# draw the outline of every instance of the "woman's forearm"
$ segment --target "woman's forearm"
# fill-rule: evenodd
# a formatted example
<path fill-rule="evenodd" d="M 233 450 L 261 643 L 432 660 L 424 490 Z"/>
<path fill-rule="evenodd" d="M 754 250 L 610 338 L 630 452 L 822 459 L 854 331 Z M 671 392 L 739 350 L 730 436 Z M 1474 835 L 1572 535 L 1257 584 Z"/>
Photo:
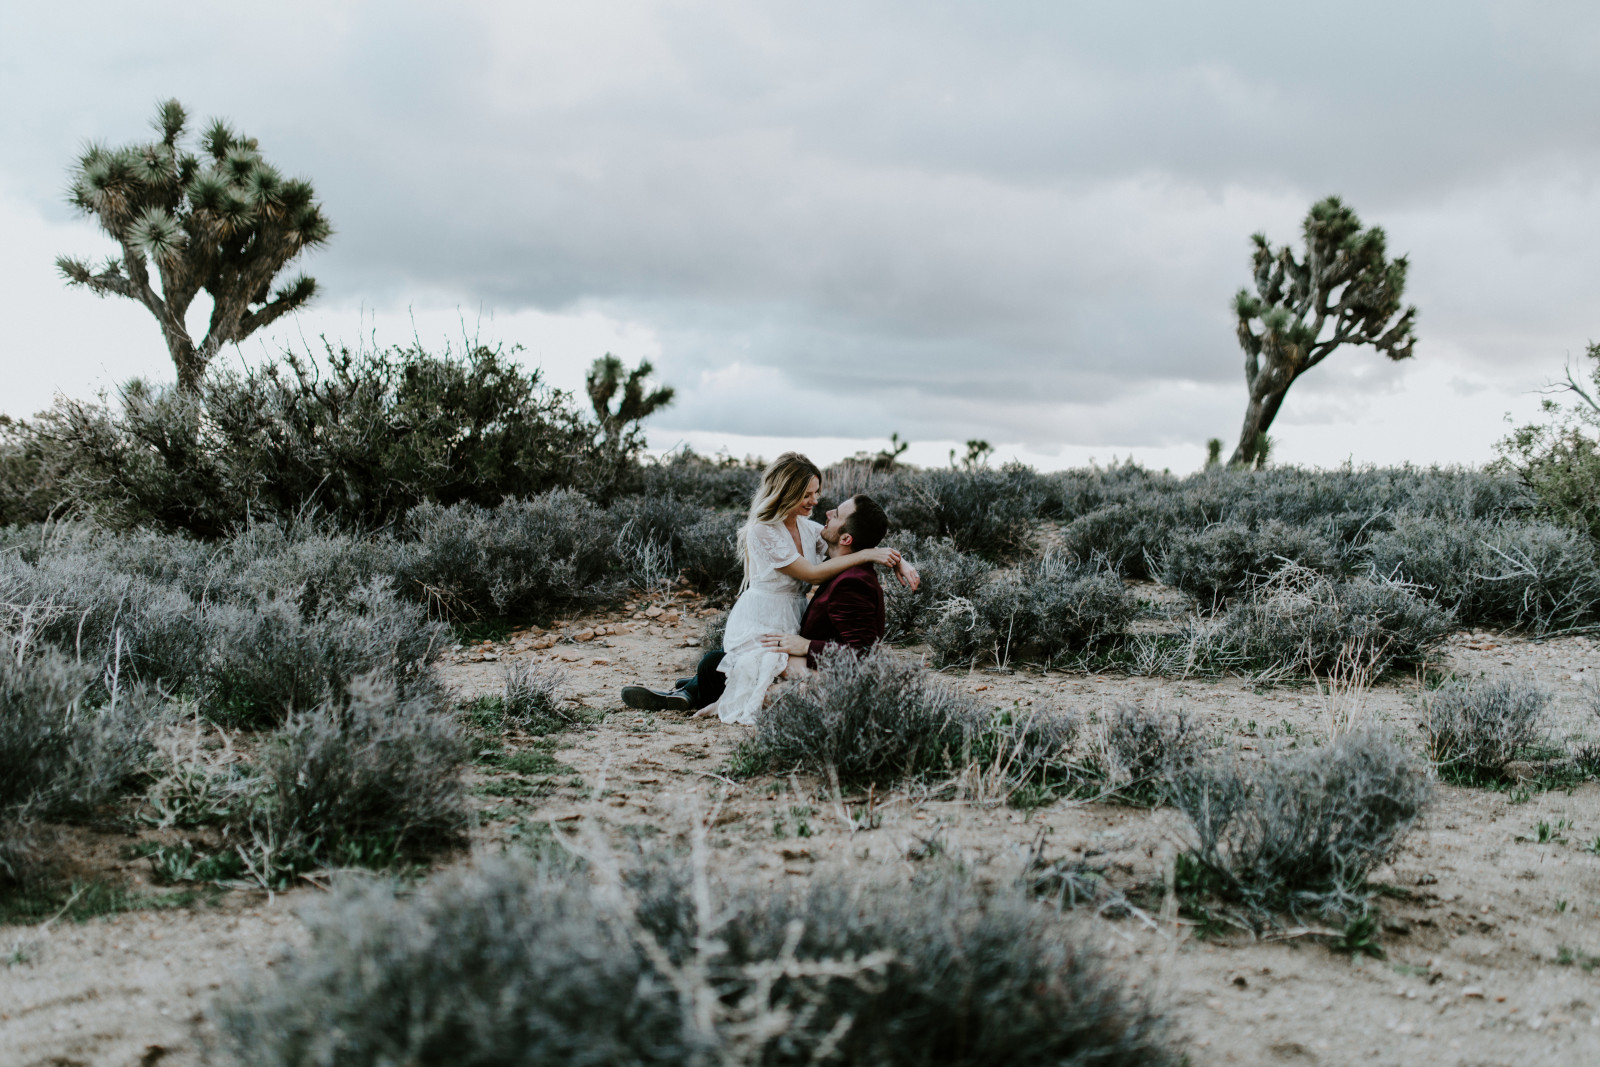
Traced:
<path fill-rule="evenodd" d="M 813 564 L 802 558 L 777 570 L 794 579 L 814 584 L 824 581 L 852 567 L 869 561 L 851 552 L 851 554 L 830 558 L 819 564 Z"/>

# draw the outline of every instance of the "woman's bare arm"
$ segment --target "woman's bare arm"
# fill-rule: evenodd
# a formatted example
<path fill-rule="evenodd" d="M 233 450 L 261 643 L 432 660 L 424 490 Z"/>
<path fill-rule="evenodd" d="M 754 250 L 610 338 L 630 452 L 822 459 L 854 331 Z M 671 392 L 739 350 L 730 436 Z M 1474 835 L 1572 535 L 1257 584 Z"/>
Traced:
<path fill-rule="evenodd" d="M 880 547 L 855 552 L 825 560 L 818 564 L 813 564 L 801 557 L 787 565 L 776 569 L 788 577 L 814 584 L 824 581 L 851 567 L 869 562 L 889 566 L 896 566 L 901 560 L 900 554 L 894 549 Z"/>

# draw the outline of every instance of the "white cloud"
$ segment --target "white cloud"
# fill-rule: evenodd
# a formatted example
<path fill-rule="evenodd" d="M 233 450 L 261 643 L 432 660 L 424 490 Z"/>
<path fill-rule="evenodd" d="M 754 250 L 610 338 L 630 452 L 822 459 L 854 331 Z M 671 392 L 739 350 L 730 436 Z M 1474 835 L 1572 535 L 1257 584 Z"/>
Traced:
<path fill-rule="evenodd" d="M 874 438 L 896 429 L 924 443 L 983 437 L 1043 457 L 1132 450 L 1193 457 L 1236 426 L 1244 399 L 1228 301 L 1246 277 L 1248 234 L 1291 240 L 1311 199 L 1341 191 L 1410 258 L 1422 340 L 1409 367 L 1343 352 L 1295 386 L 1276 428 L 1280 456 L 1312 461 L 1453 454 L 1480 460 L 1501 426 L 1477 424 L 1492 407 L 1513 407 L 1593 332 L 1600 202 L 1593 179 L 1600 140 L 1587 108 L 1600 84 L 1600 13 L 1579 4 L 1533 20 L 1506 3 L 1347 4 L 1340 17 L 1268 3 L 1083 5 L 621 3 L 288 4 L 265 22 L 248 10 L 155 0 L 150 5 L 10 6 L 0 16 L 0 94 L 30 104 L 1 113 L 2 312 L 10 325 L 6 411 L 166 366 L 158 335 L 142 308 L 63 291 L 47 264 L 59 250 L 104 254 L 106 243 L 68 217 L 57 192 L 79 141 L 140 137 L 153 100 L 176 93 L 202 114 L 227 113 L 290 171 L 313 175 L 338 232 L 306 265 L 327 291 L 315 309 L 244 349 L 247 357 L 302 334 L 395 341 L 458 338 L 462 316 L 486 338 L 522 344 L 554 383 L 571 389 L 600 352 L 653 360 L 681 399 L 657 420 L 660 433 Z M 1303 42 L 1313 35 L 1326 62 L 1307 62 Z"/>

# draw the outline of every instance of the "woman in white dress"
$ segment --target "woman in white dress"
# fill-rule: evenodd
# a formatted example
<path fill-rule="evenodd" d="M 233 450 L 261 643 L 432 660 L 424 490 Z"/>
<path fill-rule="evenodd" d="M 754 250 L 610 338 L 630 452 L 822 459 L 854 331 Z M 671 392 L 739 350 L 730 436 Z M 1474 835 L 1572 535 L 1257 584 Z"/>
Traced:
<path fill-rule="evenodd" d="M 817 503 L 821 471 L 805 456 L 787 451 L 771 463 L 764 472 L 745 525 L 740 532 L 740 551 L 744 566 L 744 580 L 739 597 L 729 615 L 723 641 L 724 656 L 718 669 L 728 675 L 721 699 L 696 713 L 696 718 L 716 713 L 723 722 L 753 725 L 768 689 L 789 664 L 787 653 L 762 647 L 763 634 L 798 634 L 804 611 L 808 585 L 822 582 L 844 570 L 868 561 L 896 567 L 901 561 L 898 551 L 881 547 L 859 551 L 831 560 L 825 558 L 826 547 L 821 537 L 822 526 L 808 518 Z"/>

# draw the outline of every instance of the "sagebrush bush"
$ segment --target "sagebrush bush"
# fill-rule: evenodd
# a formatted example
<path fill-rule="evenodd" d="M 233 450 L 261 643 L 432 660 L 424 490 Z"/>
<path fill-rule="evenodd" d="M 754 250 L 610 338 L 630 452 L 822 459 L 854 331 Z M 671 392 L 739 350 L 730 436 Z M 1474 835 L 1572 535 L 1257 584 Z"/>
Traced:
<path fill-rule="evenodd" d="M 145 760 L 155 708 L 144 692 L 116 685 L 108 690 L 96 672 L 51 649 L 30 650 L 24 638 L 15 634 L 0 636 L 0 882 L 27 877 L 42 859 L 36 850 L 33 824 L 38 820 L 57 820 L 85 815 L 126 788 Z"/>
<path fill-rule="evenodd" d="M 1040 511 L 1040 495 L 1035 488 L 1039 476 L 1030 468 L 1009 464 L 1001 469 L 903 471 L 895 474 L 890 491 L 888 485 L 873 493 L 889 514 L 892 527 L 930 539 L 948 539 L 957 549 L 994 561 L 1013 561 L 1034 554 L 1033 530 Z"/>
<path fill-rule="evenodd" d="M 1231 900 L 1267 911 L 1345 913 L 1361 911 L 1368 896 L 1365 886 L 1368 873 L 1388 859 L 1420 815 L 1431 794 L 1431 783 L 1403 748 L 1381 733 L 1363 731 L 1344 735 L 1323 748 L 1278 753 L 1258 763 L 1246 764 L 1235 760 L 1200 763 L 1173 777 L 1170 798 L 1192 823 L 1193 845 L 1187 857 L 1209 875 L 1210 888 Z"/>
<path fill-rule="evenodd" d="M 1504 674 L 1471 682 L 1452 682 L 1423 697 L 1424 723 L 1429 757 L 1444 771 L 1460 776 L 1496 775 L 1523 750 L 1539 742 L 1545 735 L 1543 718 L 1553 694 L 1528 677 Z"/>
<path fill-rule="evenodd" d="M 568 728 L 576 722 L 564 699 L 565 676 L 558 668 L 521 662 L 507 669 L 502 697 L 502 725 L 533 734 L 549 734 Z"/>
<path fill-rule="evenodd" d="M 403 695 L 388 678 L 372 675 L 352 680 L 346 693 L 291 716 L 272 739 L 262 765 L 267 791 L 241 818 L 246 830 L 274 843 L 286 862 L 345 863 L 375 849 L 390 855 L 406 846 L 434 842 L 463 828 L 467 818 L 462 770 L 469 752 L 455 721 L 431 697 Z"/>
<path fill-rule="evenodd" d="M 1582 532 L 1546 523 L 1518 521 L 1448 520 L 1431 517 L 1403 516 L 1395 520 L 1392 529 L 1375 534 L 1363 549 L 1374 573 L 1408 580 L 1443 606 L 1452 609 L 1461 624 L 1474 626 L 1489 625 L 1543 632 L 1590 623 L 1600 609 L 1600 561 L 1593 542 Z"/>
<path fill-rule="evenodd" d="M 418 599 L 431 602 L 444 613 L 462 618 L 485 616 L 548 618 L 565 608 L 606 599 L 618 592 L 619 576 L 615 574 L 614 531 L 608 513 L 577 492 L 556 490 L 535 497 L 505 501 L 496 507 L 423 505 L 410 511 L 403 525 L 397 560 L 399 587 Z"/>
<path fill-rule="evenodd" d="M 796 767 L 849 784 L 888 786 L 901 779 L 957 769 L 962 760 L 963 726 L 974 713 L 974 704 L 920 664 L 880 646 L 864 654 L 841 648 L 825 650 L 816 669 L 798 682 L 781 689 L 775 701 L 759 713 L 751 746 L 754 753 L 771 767 Z"/>
<path fill-rule="evenodd" d="M 716 925 L 701 927 L 692 876 L 680 868 L 646 869 L 595 886 L 586 872 L 495 862 L 436 881 L 414 897 L 380 884 L 353 884 L 310 916 L 311 942 L 272 972 L 224 998 L 216 1015 L 228 1050 L 240 1062 L 260 1066 L 334 1062 L 351 1067 L 398 1063 L 549 1064 L 703 1063 L 778 1065 L 810 1063 L 1003 1065 L 1086 1064 L 1159 1067 L 1180 1062 L 1162 1016 L 1052 914 L 1007 891 L 987 896 L 962 880 L 908 890 L 829 883 L 788 891 L 712 882 Z"/>
<path fill-rule="evenodd" d="M 896 578 L 884 578 L 886 640 L 892 642 L 919 642 L 939 618 L 938 604 L 951 598 L 973 600 L 995 570 L 994 565 L 976 556 L 961 552 L 948 540 L 922 539 L 913 534 L 896 538 L 896 546 L 917 569 L 922 580 L 916 591 L 903 587 Z"/>
<path fill-rule="evenodd" d="M 1073 519 L 1061 532 L 1062 547 L 1069 554 L 1080 559 L 1101 558 L 1128 578 L 1142 579 L 1153 577 L 1157 559 L 1170 533 L 1179 527 L 1181 520 L 1171 499 L 1160 496 L 1109 505 Z"/>
<path fill-rule="evenodd" d="M 627 474 L 624 484 L 628 490 L 644 497 L 669 498 L 706 508 L 735 510 L 741 512 L 747 510 L 760 479 L 763 463 L 753 459 L 735 460 L 730 456 L 706 457 L 685 449 L 655 460 L 643 456 L 637 468 Z"/>
<path fill-rule="evenodd" d="M 1194 596 L 1204 607 L 1215 608 L 1281 569 L 1285 563 L 1295 563 L 1315 571 L 1333 573 L 1341 568 L 1342 554 L 1330 539 L 1309 528 L 1290 526 L 1274 519 L 1255 529 L 1236 523 L 1219 523 L 1197 531 L 1177 530 L 1168 538 L 1162 551 L 1159 572 L 1161 581 Z"/>
<path fill-rule="evenodd" d="M 55 647 L 99 669 L 117 658 L 127 676 L 175 688 L 191 683 L 203 661 L 204 640 L 198 621 L 198 609 L 192 598 L 171 584 L 129 573 L 108 562 L 93 546 L 68 545 L 28 563 L 17 553 L 0 553 L 0 598 L 12 605 L 26 606 L 30 640 Z"/>
<path fill-rule="evenodd" d="M 973 597 L 964 600 L 952 598 L 939 603 L 939 617 L 925 635 L 938 664 L 973 663 L 990 658 L 1003 665 L 1014 661 L 1051 663 L 1070 653 L 1091 649 L 1108 638 L 1123 634 L 1134 613 L 1135 603 L 1119 575 L 1095 563 L 1083 564 L 1055 555 L 992 574 Z"/>
<path fill-rule="evenodd" d="M 1172 777 L 1193 767 L 1204 755 L 1206 742 L 1200 723 L 1182 709 L 1172 711 L 1119 702 L 1107 712 L 1101 723 L 1100 752 L 1107 785 L 1123 798 L 1142 803 L 1152 803 L 1161 800 Z"/>
<path fill-rule="evenodd" d="M 1069 750 L 1081 729 L 1077 713 L 1050 708 L 1018 708 L 989 710 L 974 708 L 962 717 L 962 760 L 969 770 L 969 793 L 982 800 L 1002 795 L 1017 806 L 1034 806 L 1051 801 L 1061 789 L 1072 785 L 1076 777 Z"/>
<path fill-rule="evenodd" d="M 1344 658 L 1376 676 L 1395 666 L 1416 664 L 1456 628 L 1453 614 L 1420 597 L 1402 583 L 1367 578 L 1339 581 L 1295 565 L 1286 565 L 1272 578 L 1225 612 L 1215 635 L 1234 665 L 1264 673 L 1308 671 L 1325 674 Z"/>
<path fill-rule="evenodd" d="M 344 603 L 326 604 L 309 616 L 289 600 L 270 600 L 256 605 L 218 604 L 206 608 L 199 621 L 207 657 L 196 685 L 204 711 L 211 717 L 234 724 L 258 726 L 280 722 L 293 711 L 306 709 L 341 694 L 357 677 L 377 672 L 404 697 L 433 696 L 438 686 L 432 663 L 446 643 L 446 627 L 428 618 L 422 606 L 398 600 L 383 581 L 357 589 Z"/>

